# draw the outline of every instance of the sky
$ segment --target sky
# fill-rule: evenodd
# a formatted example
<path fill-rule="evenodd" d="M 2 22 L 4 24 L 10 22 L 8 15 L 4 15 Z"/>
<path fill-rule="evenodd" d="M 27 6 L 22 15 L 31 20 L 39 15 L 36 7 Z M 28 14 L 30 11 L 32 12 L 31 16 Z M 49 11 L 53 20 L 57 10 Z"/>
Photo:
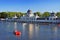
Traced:
<path fill-rule="evenodd" d="M 8 12 L 6 11 L 19 12 L 27 12 L 28 9 L 32 10 L 32 12 L 38 12 L 36 11 L 41 12 L 46 12 L 46 11 L 50 12 L 54 11 L 55 12 L 59 12 L 60 10 L 60 0 L 0 0 L 0 12 L 6 12 L 4 11 Z"/>

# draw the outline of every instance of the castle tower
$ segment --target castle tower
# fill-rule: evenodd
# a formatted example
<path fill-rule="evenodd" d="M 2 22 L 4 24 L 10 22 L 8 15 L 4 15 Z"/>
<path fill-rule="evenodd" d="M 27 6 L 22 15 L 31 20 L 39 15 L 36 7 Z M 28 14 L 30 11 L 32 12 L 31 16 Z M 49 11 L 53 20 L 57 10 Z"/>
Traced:
<path fill-rule="evenodd" d="M 58 18 L 53 11 L 51 14 L 50 12 L 49 20 L 56 20 L 54 19 Z"/>
<path fill-rule="evenodd" d="M 31 14 L 32 12 L 32 11 L 28 9 L 27 14 Z"/>
<path fill-rule="evenodd" d="M 27 14 L 28 17 L 30 17 L 34 16 L 31 10 L 28 9 Z"/>
<path fill-rule="evenodd" d="M 56 16 L 54 12 L 53 12 L 49 15 L 52 16 Z"/>

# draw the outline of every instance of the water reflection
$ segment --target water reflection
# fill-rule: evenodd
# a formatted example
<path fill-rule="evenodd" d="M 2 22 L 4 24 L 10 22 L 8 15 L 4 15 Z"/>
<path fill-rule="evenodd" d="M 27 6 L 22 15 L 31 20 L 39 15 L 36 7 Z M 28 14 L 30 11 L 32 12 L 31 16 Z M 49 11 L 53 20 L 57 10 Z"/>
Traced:
<path fill-rule="evenodd" d="M 17 30 L 17 22 L 14 22 L 14 30 Z"/>
<path fill-rule="evenodd" d="M 40 28 L 39 24 L 35 24 L 34 28 L 35 26 L 35 38 L 36 40 L 40 40 L 40 39 L 39 35 L 40 37 L 39 33 L 40 34 L 39 30 L 40 32 Z"/>
<path fill-rule="evenodd" d="M 28 23 L 23 23 L 23 39 L 26 40 L 57 40 L 57 36 L 58 38 L 57 34 L 58 32 L 58 28 L 56 24 L 50 24 L 46 25 L 34 24 L 30 23 L 32 24 Z M 52 26 L 51 27 L 51 25 L 52 25 Z"/>
<path fill-rule="evenodd" d="M 53 31 L 52 36 L 53 40 L 57 40 L 57 33 L 58 29 L 57 26 L 54 26 L 52 29 L 52 33 Z"/>
<path fill-rule="evenodd" d="M 33 39 L 34 31 L 35 28 L 33 24 L 29 24 L 29 39 L 32 40 Z"/>
<path fill-rule="evenodd" d="M 29 24 L 27 23 L 23 23 L 23 29 L 22 36 L 22 40 L 29 40 L 29 35 L 28 37 L 29 33 Z"/>
<path fill-rule="evenodd" d="M 0 22 L 0 38 L 1 40 L 60 40 L 60 27 L 57 24 L 43 24 L 41 25 L 41 24 L 32 24 L 32 23 L 18 23 L 18 22 Z M 13 35 L 13 33 L 12 33 L 14 30 L 18 30 L 22 32 L 22 34 L 21 37 L 17 38 L 16 36 Z M 3 30 L 2 29 L 3 29 Z M 2 31 L 1 30 L 2 30 Z"/>

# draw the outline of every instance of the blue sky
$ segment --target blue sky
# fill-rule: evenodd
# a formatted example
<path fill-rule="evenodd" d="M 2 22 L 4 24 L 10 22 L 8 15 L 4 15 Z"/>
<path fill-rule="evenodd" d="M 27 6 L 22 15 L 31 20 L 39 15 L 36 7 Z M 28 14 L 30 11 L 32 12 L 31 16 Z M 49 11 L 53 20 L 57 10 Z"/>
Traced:
<path fill-rule="evenodd" d="M 49 12 L 53 11 L 56 12 L 60 11 L 60 0 L 0 0 L 0 12 L 5 11 L 16 11 L 25 12 L 29 9 L 30 9 L 34 12 L 39 11 L 39 12 L 43 12 L 48 11 Z"/>

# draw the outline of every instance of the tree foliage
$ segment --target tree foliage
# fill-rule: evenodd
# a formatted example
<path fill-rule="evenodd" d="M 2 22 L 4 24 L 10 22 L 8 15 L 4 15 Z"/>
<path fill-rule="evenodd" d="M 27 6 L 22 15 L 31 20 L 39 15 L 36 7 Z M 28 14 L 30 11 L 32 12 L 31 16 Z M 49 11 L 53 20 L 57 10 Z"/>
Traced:
<path fill-rule="evenodd" d="M 0 18 L 6 18 L 7 17 L 7 13 L 5 12 L 1 12 L 0 14 Z"/>
<path fill-rule="evenodd" d="M 42 15 L 42 17 L 46 17 L 50 16 L 50 13 L 48 12 L 44 12 Z"/>
<path fill-rule="evenodd" d="M 11 18 L 15 16 L 16 15 L 18 17 L 22 17 L 20 16 L 26 15 L 26 13 L 18 12 L 0 12 L 0 18 Z M 50 13 L 48 12 L 44 12 L 43 14 L 39 12 L 35 12 L 34 15 L 38 15 L 40 17 L 46 17 L 50 16 Z M 60 12 L 57 12 L 56 14 L 59 18 L 60 16 Z"/>
<path fill-rule="evenodd" d="M 41 13 L 39 12 L 35 12 L 34 15 L 39 15 L 37 16 L 41 17 Z"/>
<path fill-rule="evenodd" d="M 19 12 L 1 12 L 0 14 L 0 18 L 8 18 L 6 17 L 10 18 L 14 17 L 16 15 L 18 17 L 24 16 L 23 15 L 23 13 Z"/>
<path fill-rule="evenodd" d="M 60 17 L 60 12 L 58 12 L 57 11 L 56 16 Z"/>

